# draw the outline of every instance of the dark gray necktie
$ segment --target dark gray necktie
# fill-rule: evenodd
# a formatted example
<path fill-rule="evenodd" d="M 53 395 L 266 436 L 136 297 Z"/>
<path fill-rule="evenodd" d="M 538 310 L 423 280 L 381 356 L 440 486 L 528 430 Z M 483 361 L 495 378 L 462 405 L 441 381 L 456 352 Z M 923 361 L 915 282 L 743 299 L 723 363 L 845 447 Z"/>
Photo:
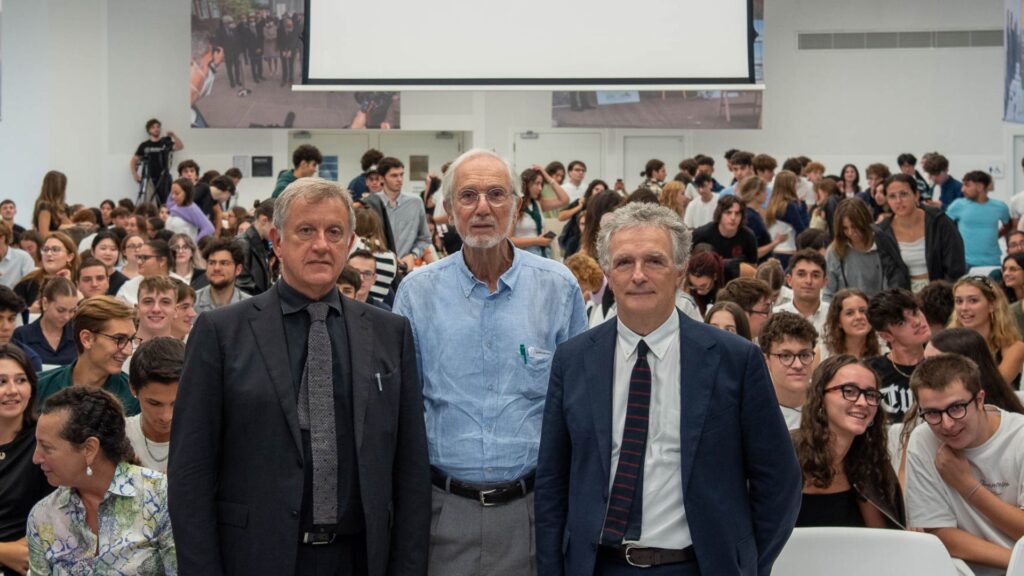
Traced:
<path fill-rule="evenodd" d="M 299 394 L 298 413 L 300 428 L 310 432 L 313 472 L 313 521 L 315 525 L 336 525 L 338 516 L 337 487 L 338 466 L 337 461 L 337 444 L 332 371 L 332 354 L 330 338 L 325 322 L 329 308 L 325 302 L 314 302 L 305 307 L 311 321 L 308 334 L 307 355 Z"/>

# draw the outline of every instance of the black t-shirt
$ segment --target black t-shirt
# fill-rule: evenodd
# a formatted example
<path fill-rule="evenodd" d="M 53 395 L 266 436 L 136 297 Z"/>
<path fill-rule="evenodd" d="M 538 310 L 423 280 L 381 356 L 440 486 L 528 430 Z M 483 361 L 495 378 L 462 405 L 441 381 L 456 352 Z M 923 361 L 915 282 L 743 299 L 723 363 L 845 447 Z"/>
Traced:
<path fill-rule="evenodd" d="M 156 141 L 153 141 L 148 139 L 140 144 L 136 151 L 135 156 L 147 164 L 148 176 L 150 180 L 158 181 L 167 170 L 168 156 L 173 149 L 174 143 L 170 137 L 166 136 Z"/>
<path fill-rule="evenodd" d="M 204 183 L 199 183 L 194 187 L 193 196 L 193 201 L 208 218 L 212 219 L 214 216 L 213 208 L 216 203 L 212 196 L 209 185 Z M 214 223 L 215 227 L 219 227 L 219 223 Z"/>
<path fill-rule="evenodd" d="M 41 469 L 31 462 L 35 446 L 35 426 L 22 430 L 12 442 L 0 446 L 0 453 L 3 457 L 0 461 L 0 542 L 7 542 L 20 539 L 26 535 L 26 523 L 28 515 L 34 505 L 54 489 L 47 481 Z"/>
<path fill-rule="evenodd" d="M 722 236 L 716 223 L 712 222 L 695 229 L 693 236 L 693 245 L 704 243 L 710 244 L 716 253 L 720 255 L 725 261 L 725 276 L 726 282 L 739 276 L 739 262 L 745 262 L 755 266 L 757 262 L 757 241 L 755 235 L 749 228 L 742 226 L 734 236 L 730 238 Z"/>
<path fill-rule="evenodd" d="M 913 403 L 913 398 L 909 384 L 910 376 L 917 365 L 894 364 L 887 355 L 868 358 L 867 362 L 879 376 L 880 390 L 882 397 L 881 406 L 886 413 L 890 424 L 902 422 L 904 416 L 910 409 Z"/>

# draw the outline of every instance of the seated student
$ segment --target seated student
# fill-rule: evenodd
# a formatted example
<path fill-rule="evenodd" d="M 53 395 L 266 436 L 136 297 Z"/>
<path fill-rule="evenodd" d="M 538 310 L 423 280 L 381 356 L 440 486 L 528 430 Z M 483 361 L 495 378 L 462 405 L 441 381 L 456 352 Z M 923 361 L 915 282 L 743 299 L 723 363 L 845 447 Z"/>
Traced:
<path fill-rule="evenodd" d="M 24 301 L 10 288 L 0 285 L 0 345 L 5 345 L 12 342 L 13 334 L 16 329 L 18 317 L 25 309 Z M 42 362 L 38 354 L 31 350 L 18 346 L 29 358 L 29 362 L 37 374 L 42 370 Z"/>
<path fill-rule="evenodd" d="M 933 334 L 940 332 L 947 326 L 954 310 L 953 299 L 953 284 L 946 280 L 935 280 L 926 285 L 917 295 L 921 309 L 927 320 Z"/>
<path fill-rule="evenodd" d="M 705 316 L 705 323 L 738 335 L 748 340 L 751 340 L 750 329 L 746 314 L 735 302 L 718 302 L 709 308 Z"/>
<path fill-rule="evenodd" d="M 901 422 L 904 416 L 913 404 L 909 386 L 911 374 L 924 358 L 924 348 L 931 336 L 929 325 L 914 295 L 906 289 L 889 289 L 879 293 L 869 300 L 867 313 L 869 322 L 881 338 L 888 344 L 889 350 L 887 354 L 869 359 L 868 364 L 878 373 L 881 385 L 882 406 L 889 418 L 889 423 Z"/>
<path fill-rule="evenodd" d="M 13 341 L 23 348 L 31 348 L 40 358 L 44 365 L 55 366 L 64 366 L 72 363 L 78 358 L 73 335 L 73 327 L 71 323 L 78 301 L 78 292 L 74 285 L 63 277 L 55 276 L 47 281 L 43 288 L 40 301 L 42 312 L 41 316 L 30 324 L 21 326 L 14 330 Z"/>
<path fill-rule="evenodd" d="M 965 560 L 976 574 L 1002 574 L 1007 568 L 1015 542 L 1024 531 L 1024 416 L 986 405 L 978 366 L 972 361 L 957 354 L 942 354 L 923 361 L 911 378 L 911 390 L 926 426 L 918 426 L 911 435 L 907 451 L 906 501 L 910 526 L 934 534 L 945 544 L 951 556 Z"/>
<path fill-rule="evenodd" d="M 146 276 L 139 285 L 135 308 L 137 319 L 137 327 L 136 338 L 141 343 L 157 337 L 172 337 L 174 320 L 176 315 L 177 293 L 176 279 L 162 276 Z M 127 373 L 130 367 L 132 350 L 123 365 L 122 371 Z"/>
<path fill-rule="evenodd" d="M 129 416 L 139 414 L 139 406 L 129 389 L 127 376 L 122 372 L 122 367 L 140 341 L 136 336 L 133 309 L 117 299 L 107 296 L 99 296 L 82 301 L 78 306 L 73 319 L 74 336 L 79 355 L 75 363 L 42 373 L 39 380 L 36 406 L 40 407 L 46 398 L 63 389 L 71 387 L 102 388 L 118 397 Z"/>
<path fill-rule="evenodd" d="M 867 319 L 868 296 L 859 290 L 851 288 L 845 288 L 836 293 L 831 301 L 822 339 L 825 345 L 821 353 L 823 358 L 833 355 L 848 354 L 860 359 L 878 356 L 880 352 L 878 335 Z"/>
<path fill-rule="evenodd" d="M 573 274 L 580 286 L 586 308 L 588 319 L 595 304 L 600 304 L 593 301 L 592 296 L 603 287 L 605 280 L 604 274 L 596 260 L 586 254 L 576 253 L 565 259 L 564 264 Z"/>
<path fill-rule="evenodd" d="M 33 505 L 52 491 L 41 469 L 31 461 L 36 447 L 35 434 L 36 417 L 35 412 L 36 372 L 32 368 L 27 357 L 21 349 L 12 345 L 0 345 L 0 398 L 5 402 L 0 411 L 0 465 L 0 574 L 24 574 L 28 567 L 28 548 L 25 536 L 26 519 Z"/>
<path fill-rule="evenodd" d="M 966 327 L 978 331 L 987 341 L 1004 379 L 1015 390 L 1019 388 L 1024 357 L 1024 346 L 1003 292 L 986 276 L 971 276 L 959 279 L 953 286 L 954 300 L 954 313 L 949 323 L 949 327 Z"/>
<path fill-rule="evenodd" d="M 781 306 L 776 310 L 797 313 L 812 323 L 820 336 L 823 334 L 830 304 L 822 300 L 822 291 L 826 282 L 826 265 L 825 258 L 819 252 L 809 249 L 804 249 L 792 254 L 789 260 L 789 266 L 786 277 L 787 283 L 793 291 L 793 301 Z"/>
<path fill-rule="evenodd" d="M 884 528 L 902 528 L 905 523 L 903 502 L 899 483 L 888 454 L 886 417 L 878 407 L 881 397 L 876 373 L 862 361 L 850 355 L 842 354 L 826 359 L 815 372 L 807 393 L 806 410 L 798 431 L 794 435 L 794 443 L 805 481 L 801 508 L 796 527 L 837 526 Z"/>
<path fill-rule="evenodd" d="M 0 284 L 13 288 L 23 278 L 35 269 L 35 263 L 32 257 L 26 252 L 18 248 L 14 242 L 14 233 L 9 225 L 5 222 L 0 221 Z"/>
<path fill-rule="evenodd" d="M 371 294 L 371 289 L 375 285 L 377 277 L 377 262 L 373 254 L 366 249 L 353 251 L 349 256 L 348 261 L 348 265 L 355 269 L 359 273 L 361 280 L 361 288 L 357 291 L 355 299 L 391 312 L 391 307 Z"/>
<path fill-rule="evenodd" d="M 697 307 L 700 315 L 704 315 L 707 309 L 715 303 L 715 298 L 718 292 L 724 285 L 724 271 L 722 258 L 715 252 L 708 250 L 693 254 L 688 260 L 682 288 L 693 300 Z"/>
<path fill-rule="evenodd" d="M 775 258 L 769 258 L 757 266 L 758 267 L 755 275 L 756 279 L 762 280 L 770 286 L 772 293 L 772 299 L 773 307 L 779 307 L 792 301 L 793 297 L 793 293 L 792 289 L 785 285 L 785 280 L 786 274 L 779 260 Z"/>
<path fill-rule="evenodd" d="M 354 268 L 347 264 L 342 270 L 336 282 L 338 290 L 341 295 L 355 300 L 357 294 L 361 288 L 362 284 L 359 272 Z"/>
<path fill-rule="evenodd" d="M 132 393 L 139 402 L 141 410 L 140 414 L 126 418 L 125 430 L 141 466 L 166 473 L 173 411 L 185 353 L 184 343 L 174 338 L 158 337 L 142 343 L 132 358 L 129 375 L 129 383 Z"/>
<path fill-rule="evenodd" d="M 770 317 L 761 330 L 758 341 L 766 361 L 780 408 L 790 431 L 799 428 L 802 408 L 806 400 L 806 395 L 810 377 L 816 366 L 815 344 L 818 338 L 817 332 L 811 323 L 796 314 L 785 312 L 777 312 Z"/>
<path fill-rule="evenodd" d="M 723 257 L 727 280 L 741 276 L 742 264 L 757 265 L 757 241 L 750 229 L 744 226 L 744 205 L 737 196 L 720 196 L 714 214 L 713 221 L 694 230 L 692 239 L 693 245 L 704 243 L 710 244 L 716 253 Z M 595 221 L 588 217 L 588 222 Z"/>
<path fill-rule="evenodd" d="M 109 279 L 106 265 L 98 259 L 91 257 L 87 257 L 82 259 L 82 265 L 80 266 L 74 279 L 76 287 L 81 298 L 89 298 L 95 296 L 108 294 L 110 277 Z"/>
<path fill-rule="evenodd" d="M 194 320 L 199 314 L 195 308 L 197 297 L 197 293 L 191 286 L 180 280 L 173 279 L 176 289 L 176 296 L 175 313 L 171 329 L 171 337 L 175 338 L 185 343 L 191 330 Z"/>
<path fill-rule="evenodd" d="M 48 483 L 59 488 L 34 506 L 26 522 L 31 574 L 177 574 L 175 549 L 168 511 L 165 475 L 133 465 L 134 454 L 125 432 L 125 414 L 115 396 L 101 390 L 75 387 L 62 390 L 43 403 L 36 431 L 38 446 L 34 458 L 46 472 Z"/>
<path fill-rule="evenodd" d="M 236 281 L 242 270 L 245 256 L 241 244 L 233 240 L 222 238 L 209 243 L 203 250 L 203 255 L 207 265 L 206 274 L 209 284 L 195 292 L 195 308 L 198 313 L 204 312 L 239 302 L 250 297 L 236 286 Z"/>
<path fill-rule="evenodd" d="M 808 228 L 796 236 L 796 247 L 798 251 L 802 250 L 809 249 L 819 252 L 824 257 L 832 240 L 827 231 L 813 228 Z"/>
<path fill-rule="evenodd" d="M 727 301 L 736 303 L 746 313 L 752 339 L 758 338 L 762 328 L 772 313 L 771 289 L 765 282 L 751 278 L 739 278 L 730 281 L 719 291 L 716 297 L 716 303 Z"/>

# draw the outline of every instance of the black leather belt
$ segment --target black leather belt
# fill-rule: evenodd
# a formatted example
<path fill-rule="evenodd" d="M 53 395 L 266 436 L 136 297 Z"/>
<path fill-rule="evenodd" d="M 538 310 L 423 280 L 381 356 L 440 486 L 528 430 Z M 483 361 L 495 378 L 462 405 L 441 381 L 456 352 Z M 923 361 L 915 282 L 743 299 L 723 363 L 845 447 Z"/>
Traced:
<path fill-rule="evenodd" d="M 602 557 L 635 567 L 644 568 L 668 564 L 677 564 L 695 561 L 696 557 L 693 545 L 680 550 L 670 549 L 640 547 L 633 544 L 629 544 L 624 547 L 600 546 L 599 552 Z"/>
<path fill-rule="evenodd" d="M 431 467 L 431 478 L 433 485 L 452 494 L 469 499 L 478 501 L 481 505 L 486 507 L 504 504 L 524 497 L 534 489 L 535 473 L 531 473 L 513 482 L 496 485 L 476 485 L 464 483 L 446 475 L 438 469 Z"/>
<path fill-rule="evenodd" d="M 335 541 L 337 534 L 332 532 L 302 532 L 301 544 L 318 545 L 326 545 L 331 544 Z"/>

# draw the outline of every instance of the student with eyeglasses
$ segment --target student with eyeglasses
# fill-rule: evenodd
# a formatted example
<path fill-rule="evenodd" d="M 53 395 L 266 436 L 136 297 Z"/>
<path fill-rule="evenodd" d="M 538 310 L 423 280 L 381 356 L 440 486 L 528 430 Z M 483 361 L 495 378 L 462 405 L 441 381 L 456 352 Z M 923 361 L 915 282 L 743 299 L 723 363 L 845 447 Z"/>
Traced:
<path fill-rule="evenodd" d="M 851 355 L 842 354 L 826 359 L 814 373 L 807 395 L 806 407 L 798 432 L 794 433 L 794 443 L 804 478 L 801 508 L 796 527 L 840 526 L 882 528 L 902 528 L 906 521 L 901 490 L 887 450 L 886 416 L 879 406 L 881 399 L 878 377 L 868 365 Z"/>
<path fill-rule="evenodd" d="M 758 341 L 765 358 L 781 411 L 790 430 L 794 430 L 800 427 L 802 408 L 805 402 L 810 377 L 817 364 L 816 344 L 818 332 L 810 322 L 797 314 L 789 312 L 778 312 L 770 317 L 761 330 Z"/>
<path fill-rule="evenodd" d="M 910 527 L 923 529 L 939 538 L 953 556 L 965 560 L 975 574 L 1002 574 L 1007 568 L 1016 539 L 1024 529 L 1024 416 L 987 405 L 978 366 L 971 360 L 957 354 L 942 354 L 925 360 L 911 377 L 911 389 L 920 411 L 920 419 L 928 426 L 918 425 L 911 435 L 907 451 L 906 500 Z"/>
<path fill-rule="evenodd" d="M 139 413 L 139 404 L 130 391 L 127 375 L 122 372 L 122 366 L 140 342 L 136 334 L 133 309 L 117 299 L 107 296 L 97 296 L 80 302 L 72 320 L 78 357 L 74 363 L 42 373 L 38 381 L 36 406 L 40 407 L 48 397 L 65 388 L 76 386 L 104 389 L 119 398 L 128 417 Z"/>
<path fill-rule="evenodd" d="M 1014 389 L 1019 389 L 1022 369 L 1024 362 L 1024 344 L 1016 327 L 1005 296 L 987 276 L 973 276 L 960 279 L 953 286 L 954 304 L 954 312 L 949 324 L 950 327 L 965 327 L 975 330 L 984 337 L 999 367 L 999 371 L 1005 381 Z"/>

